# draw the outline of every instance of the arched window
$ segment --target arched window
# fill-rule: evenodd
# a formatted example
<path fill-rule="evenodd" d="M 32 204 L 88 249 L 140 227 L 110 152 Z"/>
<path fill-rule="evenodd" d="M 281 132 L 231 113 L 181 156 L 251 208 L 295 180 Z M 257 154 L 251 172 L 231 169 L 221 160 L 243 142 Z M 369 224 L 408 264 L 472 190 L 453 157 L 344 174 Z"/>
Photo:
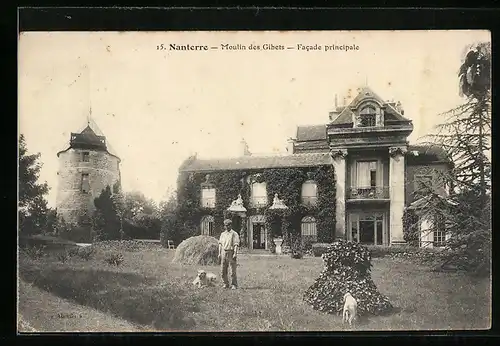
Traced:
<path fill-rule="evenodd" d="M 316 219 L 311 216 L 307 216 L 302 219 L 301 224 L 301 230 L 302 242 L 308 241 L 311 242 L 316 242 L 317 240 L 317 234 Z"/>
<path fill-rule="evenodd" d="M 302 186 L 302 193 L 301 191 L 302 203 L 304 205 L 311 206 L 315 206 L 317 203 L 318 196 L 317 195 L 317 186 L 316 182 L 312 180 L 307 180 L 309 181 L 304 182 Z"/>
<path fill-rule="evenodd" d="M 210 215 L 205 215 L 207 216 L 203 216 L 201 220 L 201 235 L 212 236 L 214 236 L 214 226 L 213 228 L 214 222 L 214 217 Z"/>
<path fill-rule="evenodd" d="M 259 182 L 254 182 L 251 186 L 251 204 L 254 206 L 263 206 L 267 205 L 268 201 L 267 192 L 267 187 L 266 182 L 258 183 Z"/>
<path fill-rule="evenodd" d="M 372 106 L 367 106 L 363 108 L 362 108 L 360 112 L 359 113 L 359 122 L 358 126 L 361 127 L 372 127 L 376 126 L 376 109 Z"/>

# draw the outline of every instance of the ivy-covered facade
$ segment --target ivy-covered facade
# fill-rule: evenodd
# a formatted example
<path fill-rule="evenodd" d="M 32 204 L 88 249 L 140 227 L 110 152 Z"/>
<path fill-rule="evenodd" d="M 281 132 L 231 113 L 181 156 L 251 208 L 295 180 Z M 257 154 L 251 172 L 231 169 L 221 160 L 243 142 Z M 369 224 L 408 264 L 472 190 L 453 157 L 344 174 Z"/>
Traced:
<path fill-rule="evenodd" d="M 284 246 L 292 247 L 298 243 L 306 246 L 316 242 L 331 242 L 335 237 L 335 173 L 328 154 L 306 154 L 293 157 L 246 157 L 216 161 L 216 167 L 211 160 L 198 160 L 191 158 L 184 163 L 180 170 L 178 185 L 179 216 L 185 232 L 184 237 L 202 234 L 218 237 L 222 229 L 223 218 L 229 218 L 233 220 L 234 229 L 240 234 L 242 245 L 250 249 L 263 249 L 270 250 L 274 244 L 272 239 L 281 238 Z M 228 209 L 240 196 L 245 212 L 232 212 Z M 272 209 L 273 203 L 278 198 L 285 205 L 286 209 Z"/>
<path fill-rule="evenodd" d="M 183 238 L 197 234 L 219 235 L 222 228 L 222 221 L 225 216 L 232 217 L 245 245 L 251 249 L 268 248 L 270 239 L 283 236 L 285 245 L 297 242 L 329 242 L 335 239 L 343 239 L 364 244 L 387 245 L 405 244 L 409 239 L 404 230 L 409 221 L 408 208 L 421 197 L 416 193 L 420 185 L 429 185 L 445 194 L 448 188 L 437 176 L 453 167 L 442 148 L 409 144 L 408 137 L 413 131 L 412 121 L 406 117 L 400 103 L 385 101 L 367 87 L 358 90 L 358 95 L 342 106 L 336 106 L 329 114 L 329 123 L 320 125 L 298 126 L 295 138 L 290 140 L 287 155 L 253 156 L 244 142 L 240 156 L 231 159 L 205 160 L 194 157 L 187 159 L 180 168 L 178 190 L 179 212 L 178 217 L 182 224 Z M 422 246 L 440 245 L 446 236 L 442 234 L 428 234 L 417 239 L 412 238 L 410 243 Z M 245 213 L 229 213 L 227 209 L 235 202 Z M 284 202 L 285 209 L 273 209 L 273 201 Z"/>

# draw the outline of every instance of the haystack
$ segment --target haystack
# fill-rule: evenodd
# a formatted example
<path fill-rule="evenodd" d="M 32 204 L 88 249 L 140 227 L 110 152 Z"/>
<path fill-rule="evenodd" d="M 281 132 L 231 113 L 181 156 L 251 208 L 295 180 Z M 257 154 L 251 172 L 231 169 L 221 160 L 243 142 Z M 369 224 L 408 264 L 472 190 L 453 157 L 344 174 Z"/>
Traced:
<path fill-rule="evenodd" d="M 387 297 L 378 292 L 377 288 L 371 277 L 371 254 L 367 248 L 356 243 L 345 241 L 337 241 L 329 246 L 327 250 L 322 256 L 324 263 L 324 268 L 319 277 L 306 291 L 304 295 L 304 300 L 317 310 L 333 314 L 340 314 L 343 307 L 343 295 L 349 291 L 358 303 L 358 313 L 361 315 L 379 315 L 389 313 L 393 308 Z"/>
<path fill-rule="evenodd" d="M 199 235 L 201 236 L 190 237 L 179 244 L 174 255 L 173 263 L 177 263 L 189 265 L 218 265 L 218 241 L 215 237 Z"/>

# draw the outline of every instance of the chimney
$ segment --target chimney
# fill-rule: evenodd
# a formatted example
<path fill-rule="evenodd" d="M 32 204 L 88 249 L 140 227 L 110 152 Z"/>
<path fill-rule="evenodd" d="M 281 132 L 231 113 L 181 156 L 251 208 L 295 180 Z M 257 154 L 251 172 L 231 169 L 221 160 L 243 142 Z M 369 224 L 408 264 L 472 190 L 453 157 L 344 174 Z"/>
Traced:
<path fill-rule="evenodd" d="M 403 115 L 404 115 L 404 110 L 400 101 L 398 101 L 395 106 L 396 110 Z"/>
<path fill-rule="evenodd" d="M 251 154 L 249 150 L 249 148 L 247 143 L 243 138 L 240 143 L 240 155 L 243 156 L 250 156 Z"/>
<path fill-rule="evenodd" d="M 294 154 L 294 149 L 295 139 L 291 138 L 290 137 L 287 141 L 287 150 L 288 154 Z"/>

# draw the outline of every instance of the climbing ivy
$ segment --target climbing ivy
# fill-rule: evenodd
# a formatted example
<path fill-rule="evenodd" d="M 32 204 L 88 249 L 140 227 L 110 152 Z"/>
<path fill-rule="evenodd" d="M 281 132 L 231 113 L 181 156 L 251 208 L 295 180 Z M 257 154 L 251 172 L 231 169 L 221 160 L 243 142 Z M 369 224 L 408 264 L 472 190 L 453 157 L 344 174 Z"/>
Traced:
<path fill-rule="evenodd" d="M 415 211 L 410 209 L 405 209 L 403 215 L 402 219 L 403 227 L 403 236 L 408 245 L 413 246 L 419 246 L 420 234 L 419 225 L 418 227 L 419 222 L 419 218 Z"/>
<path fill-rule="evenodd" d="M 265 216 L 266 227 L 271 234 L 271 238 L 280 233 L 284 237 L 290 239 L 300 236 L 301 221 L 304 216 L 312 216 L 317 220 L 318 242 L 332 242 L 335 226 L 335 181 L 333 167 L 328 165 L 309 168 L 285 168 L 267 169 L 256 171 L 222 171 L 206 173 L 202 172 L 181 172 L 178 181 L 178 205 L 175 231 L 169 231 L 169 237 L 178 242 L 190 236 L 198 235 L 200 231 L 199 227 L 201 219 L 204 215 L 212 215 L 214 219 L 215 236 L 221 233 L 224 218 L 228 217 L 232 218 L 236 230 L 239 230 L 240 218 L 228 213 L 227 209 L 240 193 L 244 205 L 247 209 L 247 216 L 260 214 Z M 268 198 L 268 204 L 264 207 L 250 207 L 250 187 L 253 182 L 266 182 Z M 304 206 L 301 202 L 301 192 L 302 184 L 308 180 L 313 180 L 317 183 L 318 199 L 316 206 Z M 216 197 L 215 208 L 202 208 L 201 203 L 201 189 L 204 184 L 216 188 Z M 289 209 L 283 210 L 275 210 L 269 209 L 276 193 Z"/>

